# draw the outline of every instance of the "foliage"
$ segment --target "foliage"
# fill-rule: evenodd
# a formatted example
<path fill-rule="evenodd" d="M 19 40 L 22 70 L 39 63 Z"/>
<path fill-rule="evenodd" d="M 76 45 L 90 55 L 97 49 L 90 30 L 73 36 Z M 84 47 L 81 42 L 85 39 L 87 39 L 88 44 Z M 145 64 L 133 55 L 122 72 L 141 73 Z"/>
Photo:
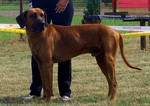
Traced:
<path fill-rule="evenodd" d="M 86 9 L 88 9 L 84 11 L 84 14 L 87 15 L 99 15 L 100 13 L 100 0 L 88 0 L 87 2 Z"/>

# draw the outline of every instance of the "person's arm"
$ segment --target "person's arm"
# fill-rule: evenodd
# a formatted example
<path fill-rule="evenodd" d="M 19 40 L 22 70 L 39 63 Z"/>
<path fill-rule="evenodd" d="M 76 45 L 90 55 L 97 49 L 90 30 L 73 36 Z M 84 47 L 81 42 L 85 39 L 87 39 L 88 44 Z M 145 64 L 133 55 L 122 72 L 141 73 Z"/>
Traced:
<path fill-rule="evenodd" d="M 56 13 L 60 13 L 64 11 L 65 11 L 66 8 L 69 2 L 69 0 L 59 0 L 57 4 L 56 3 L 56 8 L 55 9 Z"/>

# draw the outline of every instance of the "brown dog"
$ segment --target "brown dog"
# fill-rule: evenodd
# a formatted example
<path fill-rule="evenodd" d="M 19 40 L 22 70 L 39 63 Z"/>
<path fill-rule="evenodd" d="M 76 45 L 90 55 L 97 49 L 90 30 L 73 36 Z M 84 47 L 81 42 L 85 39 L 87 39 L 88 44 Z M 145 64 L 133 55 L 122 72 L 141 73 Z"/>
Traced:
<path fill-rule="evenodd" d="M 17 17 L 16 19 L 18 23 L 22 28 L 26 25 L 26 30 L 28 38 L 29 44 L 32 54 L 36 60 L 38 64 L 42 81 L 43 91 L 44 91 L 43 95 L 43 99 L 48 100 L 50 99 L 53 92 L 52 93 L 53 71 L 53 64 L 59 62 L 61 62 L 81 54 L 90 53 L 96 58 L 98 64 L 105 76 L 108 82 L 109 89 L 108 94 L 109 99 L 114 99 L 116 94 L 117 87 L 117 83 L 115 75 L 115 71 L 116 55 L 118 47 L 120 47 L 121 53 L 121 55 L 124 61 L 129 67 L 135 69 L 140 70 L 142 69 L 134 67 L 128 63 L 126 59 L 124 54 L 122 37 L 121 36 L 118 32 L 107 26 L 98 24 L 84 25 L 70 26 L 66 26 L 48 25 L 46 21 L 46 15 L 44 11 L 38 8 L 34 8 L 27 11 L 26 11 Z"/>

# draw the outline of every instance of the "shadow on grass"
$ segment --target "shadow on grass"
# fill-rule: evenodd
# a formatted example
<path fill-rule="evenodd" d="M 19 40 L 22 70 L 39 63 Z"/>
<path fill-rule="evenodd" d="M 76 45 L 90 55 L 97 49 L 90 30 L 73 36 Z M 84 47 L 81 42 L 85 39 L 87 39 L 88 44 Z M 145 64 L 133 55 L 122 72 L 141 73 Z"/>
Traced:
<path fill-rule="evenodd" d="M 24 105 L 33 104 L 41 104 L 50 103 L 55 104 L 56 103 L 57 104 L 62 103 L 59 99 L 55 99 L 57 98 L 51 100 L 48 102 L 42 100 L 38 98 L 39 99 L 28 100 L 24 100 L 20 97 L 3 97 L 5 98 L 0 98 L 0 105 L 21 105 L 26 104 Z"/>
<path fill-rule="evenodd" d="M 5 98 L 0 98 L 0 104 L 10 105 L 13 104 L 19 104 L 17 105 L 21 104 L 24 104 L 25 103 L 21 97 L 3 97 Z"/>

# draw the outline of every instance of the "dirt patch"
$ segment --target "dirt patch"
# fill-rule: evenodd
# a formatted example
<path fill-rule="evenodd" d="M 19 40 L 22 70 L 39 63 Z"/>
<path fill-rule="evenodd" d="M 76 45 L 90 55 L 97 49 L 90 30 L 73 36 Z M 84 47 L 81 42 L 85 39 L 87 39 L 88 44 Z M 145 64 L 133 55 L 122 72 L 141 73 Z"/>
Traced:
<path fill-rule="evenodd" d="M 0 16 L 14 16 L 15 17 L 19 15 L 20 13 L 20 11 L 0 11 Z"/>

